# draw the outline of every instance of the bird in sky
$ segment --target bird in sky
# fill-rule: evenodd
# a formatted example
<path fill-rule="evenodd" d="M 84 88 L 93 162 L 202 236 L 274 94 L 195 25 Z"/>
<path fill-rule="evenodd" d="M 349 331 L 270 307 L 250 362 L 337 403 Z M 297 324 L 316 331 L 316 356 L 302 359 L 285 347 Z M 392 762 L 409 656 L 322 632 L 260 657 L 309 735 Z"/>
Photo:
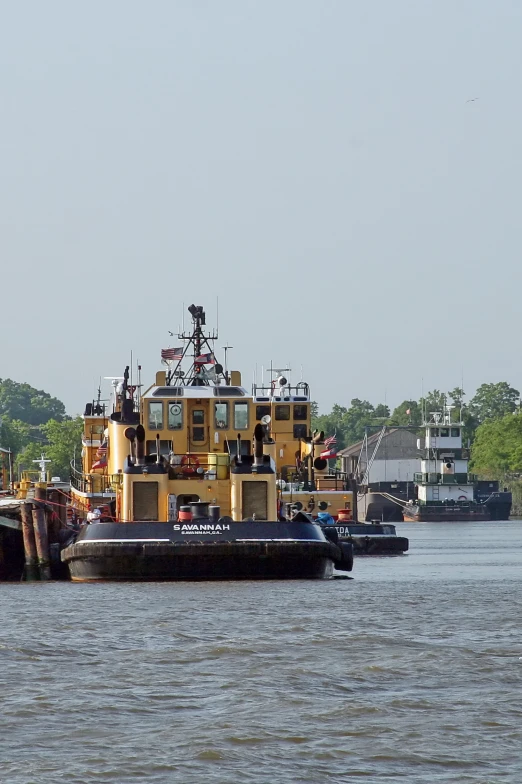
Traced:
<path fill-rule="evenodd" d="M 479 98 L 471 98 L 473 99 L 468 99 L 465 103 L 472 102 L 479 100 Z"/>

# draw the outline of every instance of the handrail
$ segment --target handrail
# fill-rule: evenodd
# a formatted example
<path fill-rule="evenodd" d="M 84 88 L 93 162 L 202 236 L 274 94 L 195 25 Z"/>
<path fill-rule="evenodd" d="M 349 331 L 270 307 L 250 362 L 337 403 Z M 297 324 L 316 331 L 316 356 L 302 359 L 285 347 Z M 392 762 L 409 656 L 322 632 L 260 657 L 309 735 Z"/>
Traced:
<path fill-rule="evenodd" d="M 110 492 L 112 491 L 110 476 L 102 474 L 85 474 L 77 469 L 72 460 L 70 466 L 70 481 L 71 487 L 83 493 L 91 493 L 96 494 Z"/>

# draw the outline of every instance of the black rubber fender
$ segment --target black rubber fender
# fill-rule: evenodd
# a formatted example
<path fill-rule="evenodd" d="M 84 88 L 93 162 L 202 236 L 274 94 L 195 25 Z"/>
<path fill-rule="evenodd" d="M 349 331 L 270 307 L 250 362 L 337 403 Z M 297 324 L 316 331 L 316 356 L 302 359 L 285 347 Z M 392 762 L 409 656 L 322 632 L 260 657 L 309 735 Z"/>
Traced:
<path fill-rule="evenodd" d="M 322 525 L 321 528 L 326 539 L 338 545 L 339 541 L 339 537 L 337 529 L 334 526 Z"/>
<path fill-rule="evenodd" d="M 334 562 L 335 568 L 341 571 L 351 572 L 353 568 L 354 557 L 353 546 L 352 542 L 338 542 L 337 545 L 341 553 L 341 557 L 339 560 Z"/>

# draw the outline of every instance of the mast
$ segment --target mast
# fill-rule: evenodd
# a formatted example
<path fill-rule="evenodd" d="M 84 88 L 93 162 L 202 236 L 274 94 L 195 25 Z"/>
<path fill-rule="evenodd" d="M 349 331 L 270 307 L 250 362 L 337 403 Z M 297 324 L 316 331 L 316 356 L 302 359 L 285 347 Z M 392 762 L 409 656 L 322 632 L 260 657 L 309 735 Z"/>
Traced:
<path fill-rule="evenodd" d="M 182 386 L 209 386 L 211 381 L 216 381 L 217 376 L 223 375 L 223 366 L 215 362 L 214 343 L 218 338 L 217 330 L 206 333 L 203 328 L 206 324 L 206 315 L 203 307 L 192 304 L 187 308 L 192 318 L 192 331 L 181 330 L 176 337 L 186 345 L 177 348 L 169 349 L 161 354 L 171 352 L 172 357 L 164 358 L 164 362 L 169 368 L 167 376 L 167 385 Z M 187 355 L 192 357 L 192 363 L 190 369 L 187 373 L 181 370 L 181 364 Z M 208 371 L 203 367 L 206 363 L 214 366 L 213 371 Z"/>

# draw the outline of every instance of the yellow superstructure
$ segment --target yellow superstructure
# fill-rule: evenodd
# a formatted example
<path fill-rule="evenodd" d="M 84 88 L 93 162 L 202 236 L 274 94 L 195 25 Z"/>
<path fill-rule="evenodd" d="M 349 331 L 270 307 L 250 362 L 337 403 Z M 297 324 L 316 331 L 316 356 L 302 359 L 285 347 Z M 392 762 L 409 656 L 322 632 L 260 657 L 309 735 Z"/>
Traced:
<path fill-rule="evenodd" d="M 324 433 L 312 433 L 311 422 L 311 404 L 309 386 L 305 381 L 292 386 L 282 374 L 268 386 L 253 384 L 253 393 L 256 421 L 261 421 L 264 417 L 271 436 L 275 443 L 274 452 L 279 481 L 280 497 L 283 506 L 288 505 L 315 515 L 325 511 L 337 518 L 340 511 L 353 519 L 357 518 L 357 496 L 355 482 L 343 473 L 330 468 L 328 460 L 320 456 L 328 450 L 324 444 Z"/>
<path fill-rule="evenodd" d="M 342 510 L 355 516 L 355 497 L 350 480 L 329 470 L 328 463 L 321 455 L 325 448 L 320 434 L 311 434 L 311 403 L 308 385 L 302 381 L 293 387 L 282 376 L 267 387 L 254 385 L 251 395 L 243 388 L 239 371 L 228 371 L 216 362 L 209 342 L 216 336 L 204 334 L 205 314 L 200 306 L 190 306 L 194 329 L 191 334 L 179 336 L 187 345 L 161 352 L 168 369 L 156 372 L 155 383 L 143 391 L 129 383 L 129 367 L 114 386 L 114 399 L 111 414 L 98 402 L 86 406 L 82 447 L 82 471 L 73 472 L 72 486 L 73 504 L 84 516 L 98 507 L 102 517 L 123 522 L 178 519 L 181 508 L 201 502 L 219 508 L 219 515 L 237 521 L 248 519 L 275 520 L 300 508 L 315 515 L 327 511 L 334 517 Z M 189 357 L 192 365 L 187 373 L 180 368 Z"/>
<path fill-rule="evenodd" d="M 219 515 L 237 521 L 248 519 L 278 520 L 278 494 L 274 447 L 266 429 L 259 421 L 253 399 L 241 385 L 241 374 L 237 371 L 227 372 L 217 363 L 211 351 L 202 353 L 210 337 L 203 334 L 204 313 L 200 307 L 190 306 L 193 310 L 194 332 L 189 336 L 180 336 L 189 344 L 184 348 L 166 350 L 165 354 L 176 358 L 167 370 L 158 371 L 154 384 L 139 395 L 129 382 L 129 371 L 127 367 L 120 384 L 115 386 L 115 399 L 112 413 L 108 416 L 100 407 L 88 406 L 85 413 L 82 460 L 83 470 L 77 478 L 73 491 L 76 507 L 84 511 L 92 510 L 95 504 L 109 507 L 102 516 L 122 522 L 177 520 L 181 508 L 196 503 L 206 503 L 219 508 Z M 187 374 L 178 369 L 189 348 L 193 347 L 192 366 Z"/>

